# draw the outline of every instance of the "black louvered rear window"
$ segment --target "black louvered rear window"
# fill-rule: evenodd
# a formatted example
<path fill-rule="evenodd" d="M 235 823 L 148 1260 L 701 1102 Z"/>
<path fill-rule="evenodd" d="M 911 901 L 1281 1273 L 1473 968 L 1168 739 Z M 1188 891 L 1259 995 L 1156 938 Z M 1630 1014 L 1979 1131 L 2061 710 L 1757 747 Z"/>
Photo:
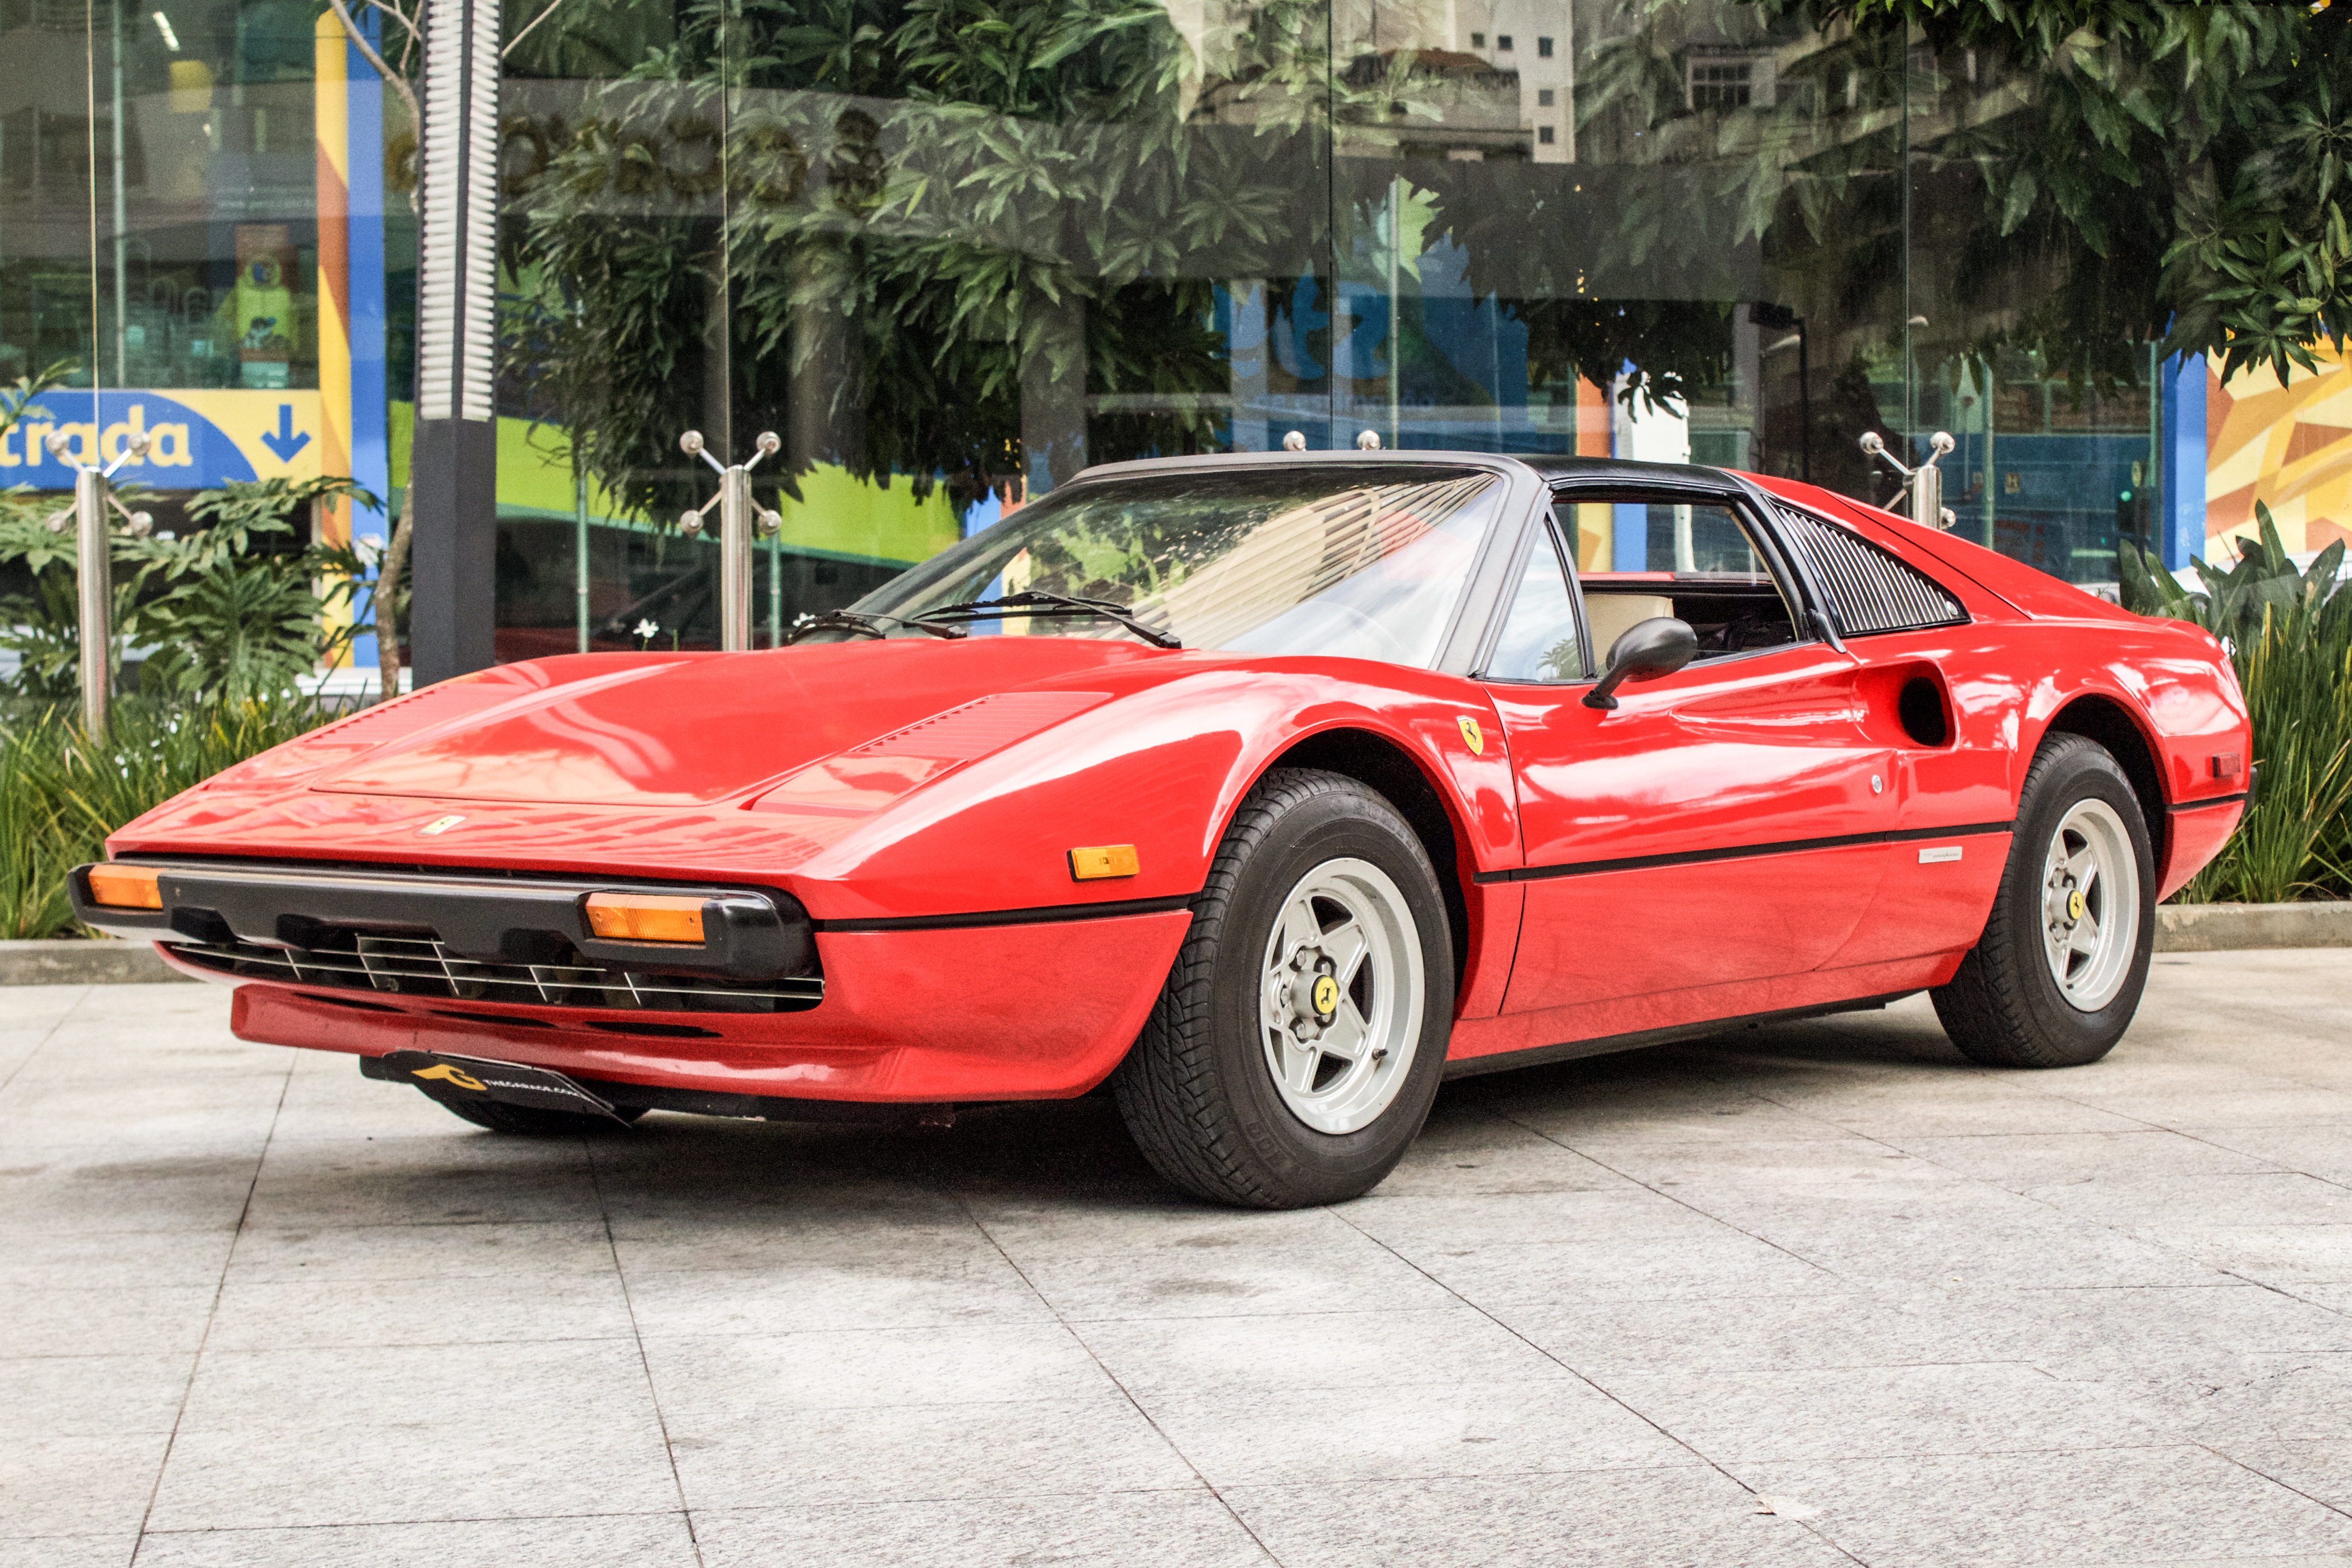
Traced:
<path fill-rule="evenodd" d="M 1830 600 L 1844 633 L 1858 635 L 1960 623 L 1969 619 L 1960 604 L 1930 580 L 1847 529 L 1811 515 L 1783 507 L 1780 513 L 1791 544 L 1803 560 L 1815 584 Z"/>

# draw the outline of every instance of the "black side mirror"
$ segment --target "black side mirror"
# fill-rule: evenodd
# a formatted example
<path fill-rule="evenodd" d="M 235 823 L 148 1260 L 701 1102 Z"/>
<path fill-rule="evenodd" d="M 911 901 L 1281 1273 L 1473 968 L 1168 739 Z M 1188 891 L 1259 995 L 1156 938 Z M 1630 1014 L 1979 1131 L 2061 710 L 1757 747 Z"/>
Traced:
<path fill-rule="evenodd" d="M 1654 678 L 1675 673 L 1689 664 L 1698 652 L 1696 633 L 1688 623 L 1672 617 L 1657 617 L 1640 622 L 1622 634 L 1609 651 L 1606 674 L 1582 700 L 1584 706 L 1612 710 L 1619 706 L 1614 691 L 1626 681 Z"/>

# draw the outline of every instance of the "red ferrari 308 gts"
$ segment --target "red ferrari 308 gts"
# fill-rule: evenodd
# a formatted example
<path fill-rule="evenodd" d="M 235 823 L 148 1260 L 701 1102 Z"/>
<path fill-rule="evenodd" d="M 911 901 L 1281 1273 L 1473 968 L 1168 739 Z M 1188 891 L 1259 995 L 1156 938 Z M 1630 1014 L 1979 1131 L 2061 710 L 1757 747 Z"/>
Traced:
<path fill-rule="evenodd" d="M 1110 1092 L 1145 1155 L 1179 1187 L 1238 1205 L 1288 1207 L 1362 1194 L 1399 1161 L 1444 1078 L 1706 1034 L 1732 1023 L 1867 1008 L 1926 988 L 1958 1048 L 1980 1063 L 2045 1068 L 2098 1060 L 2131 1021 L 2150 959 L 2154 904 L 2209 860 L 2236 824 L 2251 779 L 2246 708 L 2221 647 L 2192 625 L 2138 618 L 1989 551 L 1806 486 L 1712 470 L 1594 460 L 1344 452 L 1182 458 L 1100 466 L 769 651 L 549 657 L 441 683 L 244 762 L 131 824 L 72 883 L 79 918 L 233 986 L 242 1039 L 355 1053 L 368 1076 L 416 1086 L 469 1121 L 509 1134 L 570 1133 L 659 1110 L 764 1118 L 911 1118 L 958 1105 Z M 1579 572 L 1578 533 L 1643 528 L 1672 571 Z"/>

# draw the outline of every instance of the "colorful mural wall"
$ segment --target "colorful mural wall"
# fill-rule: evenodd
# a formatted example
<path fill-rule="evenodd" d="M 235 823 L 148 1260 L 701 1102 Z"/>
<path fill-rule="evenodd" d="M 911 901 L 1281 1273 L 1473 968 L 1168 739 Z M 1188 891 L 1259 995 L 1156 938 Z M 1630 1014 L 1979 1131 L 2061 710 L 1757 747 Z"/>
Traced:
<path fill-rule="evenodd" d="M 2241 372 L 2224 384 L 2217 358 L 2208 361 L 2206 392 L 2206 532 L 2208 559 L 2222 559 L 2233 549 L 2225 540 L 2256 535 L 2254 507 L 2258 499 L 2268 507 L 2290 551 L 2315 551 L 2338 539 L 2352 539 L 2352 363 L 2328 344 L 2315 347 L 2316 371 L 2293 368 L 2284 385 L 2269 368 Z"/>

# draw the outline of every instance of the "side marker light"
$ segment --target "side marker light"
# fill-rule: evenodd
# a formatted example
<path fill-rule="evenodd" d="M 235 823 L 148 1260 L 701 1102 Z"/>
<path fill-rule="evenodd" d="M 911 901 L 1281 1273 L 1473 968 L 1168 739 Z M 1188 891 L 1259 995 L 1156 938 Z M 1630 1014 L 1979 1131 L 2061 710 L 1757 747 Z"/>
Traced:
<path fill-rule="evenodd" d="M 1112 845 L 1070 849 L 1067 853 L 1071 875 L 1076 881 L 1134 877 L 1139 874 L 1139 858 L 1134 845 Z"/>
<path fill-rule="evenodd" d="M 91 899 L 97 905 L 117 908 L 159 910 L 163 907 L 157 870 L 116 864 L 92 865 L 87 875 Z"/>
<path fill-rule="evenodd" d="M 2241 770 L 2242 761 L 2241 755 L 2235 751 L 2210 755 L 2209 761 L 2211 777 L 2217 779 L 2224 779 L 2237 777 Z"/>
<path fill-rule="evenodd" d="M 589 895 L 585 907 L 589 928 L 595 936 L 607 940 L 698 944 L 704 942 L 703 902 L 700 898 L 613 893 L 600 893 Z"/>

